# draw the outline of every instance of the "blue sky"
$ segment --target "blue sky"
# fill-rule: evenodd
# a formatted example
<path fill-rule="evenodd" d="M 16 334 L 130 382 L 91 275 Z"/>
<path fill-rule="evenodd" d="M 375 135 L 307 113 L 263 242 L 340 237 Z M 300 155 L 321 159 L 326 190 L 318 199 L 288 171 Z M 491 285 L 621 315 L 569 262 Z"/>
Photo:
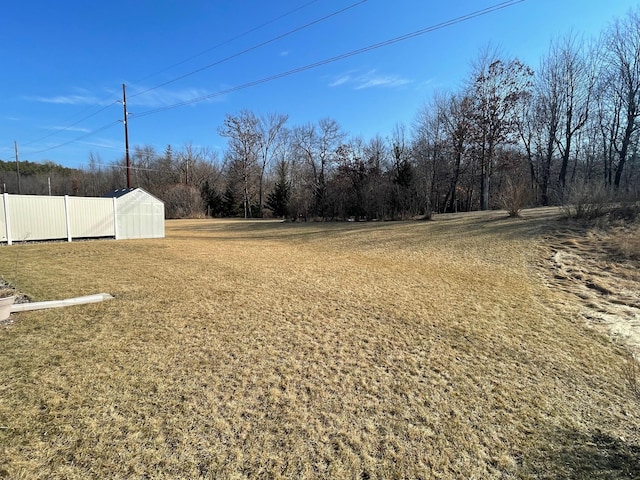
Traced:
<path fill-rule="evenodd" d="M 168 143 L 178 150 L 186 144 L 221 151 L 226 143 L 216 134 L 225 114 L 250 109 L 259 115 L 274 112 L 289 114 L 289 126 L 313 122 L 325 117 L 335 118 L 350 135 L 388 136 L 397 123 L 410 124 L 417 112 L 435 91 L 457 89 L 464 81 L 479 50 L 490 44 L 499 47 L 507 57 L 517 56 L 535 70 L 551 39 L 573 32 L 589 37 L 596 36 L 613 20 L 639 4 L 634 0 L 527 0 L 494 12 L 404 41 L 251 87 L 217 95 L 225 90 L 286 72 L 431 26 L 499 4 L 502 0 L 284 0 L 269 2 L 254 0 L 149 0 L 49 1 L 23 0 L 4 2 L 0 19 L 2 72 L 0 83 L 0 160 L 14 160 L 14 140 L 18 143 L 20 160 L 41 161 L 50 160 L 72 168 L 86 166 L 91 152 L 105 163 L 124 157 L 121 95 L 123 82 L 127 85 L 130 145 L 152 145 L 161 153 Z M 155 113 L 148 112 L 209 95 L 205 100 Z M 313 22 L 317 23 L 276 40 L 269 41 Z"/>

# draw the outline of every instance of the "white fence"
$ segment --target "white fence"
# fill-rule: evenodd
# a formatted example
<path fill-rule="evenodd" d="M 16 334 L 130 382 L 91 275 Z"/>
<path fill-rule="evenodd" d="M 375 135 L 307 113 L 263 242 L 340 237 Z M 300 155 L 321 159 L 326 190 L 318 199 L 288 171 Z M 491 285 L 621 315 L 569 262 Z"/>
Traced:
<path fill-rule="evenodd" d="M 29 241 L 65 239 L 70 242 L 75 238 L 118 237 L 117 232 L 116 219 L 117 207 L 116 198 L 106 198 L 55 196 L 12 195 L 4 193 L 0 205 L 0 242 L 7 242 L 10 246 L 13 241 Z"/>

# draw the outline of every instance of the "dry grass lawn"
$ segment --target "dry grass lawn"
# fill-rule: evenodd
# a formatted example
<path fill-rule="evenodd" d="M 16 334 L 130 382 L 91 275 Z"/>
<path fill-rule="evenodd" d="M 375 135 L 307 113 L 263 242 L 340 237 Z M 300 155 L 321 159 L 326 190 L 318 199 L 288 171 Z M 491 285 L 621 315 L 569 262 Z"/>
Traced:
<path fill-rule="evenodd" d="M 30 244 L 0 247 L 0 274 L 38 301 L 103 292 L 116 296 L 111 302 L 14 315 L 14 323 L 0 328 L 0 476 L 13 479 L 290 478 L 372 479 L 377 478 L 640 478 L 640 406 L 625 378 L 629 359 L 624 350 L 584 324 L 573 296 L 550 286 L 540 265 L 542 236 L 555 226 L 554 211 L 525 211 L 521 219 L 509 219 L 496 212 L 438 217 L 435 222 L 302 224 L 205 220 L 167 222 L 167 239 L 155 240 Z"/>

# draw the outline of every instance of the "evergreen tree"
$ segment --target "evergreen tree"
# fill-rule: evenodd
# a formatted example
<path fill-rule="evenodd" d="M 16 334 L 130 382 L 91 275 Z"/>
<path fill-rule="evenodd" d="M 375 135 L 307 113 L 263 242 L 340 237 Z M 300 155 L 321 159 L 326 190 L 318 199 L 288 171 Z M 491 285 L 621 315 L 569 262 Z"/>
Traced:
<path fill-rule="evenodd" d="M 231 182 L 229 182 L 222 197 L 222 215 L 227 217 L 231 217 L 239 215 L 240 211 L 241 200 L 238 196 L 236 186 Z"/>
<path fill-rule="evenodd" d="M 288 208 L 291 195 L 291 183 L 287 178 L 287 170 L 285 161 L 278 164 L 278 177 L 273 191 L 268 195 L 266 205 L 273 213 L 274 217 L 286 217 L 289 213 Z"/>
<path fill-rule="evenodd" d="M 208 215 L 212 216 L 216 216 L 222 214 L 224 210 L 224 203 L 223 198 L 217 191 L 214 186 L 211 186 L 207 179 L 201 187 L 201 196 L 203 200 L 204 205 Z"/>

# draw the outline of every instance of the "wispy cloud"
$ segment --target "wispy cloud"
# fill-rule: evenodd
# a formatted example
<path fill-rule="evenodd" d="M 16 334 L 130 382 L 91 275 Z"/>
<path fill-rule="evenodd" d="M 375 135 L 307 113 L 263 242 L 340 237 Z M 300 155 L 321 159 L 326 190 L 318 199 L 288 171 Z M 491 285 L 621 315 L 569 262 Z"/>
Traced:
<path fill-rule="evenodd" d="M 401 77 L 397 75 L 379 75 L 372 71 L 371 74 L 364 76 L 358 81 L 362 82 L 354 88 L 358 89 L 362 89 L 376 87 L 382 87 L 393 88 L 402 86 L 410 83 L 410 80 Z"/>
<path fill-rule="evenodd" d="M 337 78 L 331 82 L 329 84 L 330 87 L 336 87 L 347 83 L 351 81 L 352 79 L 351 75 L 347 74 Z"/>
<path fill-rule="evenodd" d="M 151 108 L 163 107 L 207 96 L 215 92 L 206 89 L 196 88 L 173 89 L 160 87 L 155 89 L 151 86 L 127 84 L 127 102 L 129 106 Z M 52 104 L 68 105 L 107 106 L 114 103 L 121 96 L 121 92 L 110 89 L 95 93 L 91 93 L 77 88 L 74 93 L 48 96 L 37 96 L 27 97 L 28 100 Z M 215 101 L 219 102 L 224 100 L 223 96 L 205 100 L 209 102 Z"/>
<path fill-rule="evenodd" d="M 164 88 L 158 88 L 145 92 L 145 87 L 138 87 L 131 90 L 133 94 L 131 98 L 128 94 L 128 104 L 132 106 L 139 106 L 151 108 L 155 108 L 173 105 L 178 103 L 185 102 L 204 97 L 216 93 L 209 90 L 200 88 L 190 88 L 173 90 Z M 224 101 L 224 96 L 210 98 L 202 101 L 214 102 L 219 102 Z M 135 95 L 135 91 L 144 92 L 139 95 Z"/>
<path fill-rule="evenodd" d="M 70 94 L 55 95 L 51 96 L 35 96 L 25 97 L 29 100 L 44 103 L 63 105 L 107 105 L 114 101 L 111 99 L 106 99 L 88 91 L 81 89 L 75 89 L 76 91 Z"/>
<path fill-rule="evenodd" d="M 87 141 L 77 142 L 85 146 L 95 147 L 103 149 L 108 149 L 120 151 L 124 151 L 124 147 L 122 142 L 117 142 L 110 139 L 101 138 L 97 138 L 92 141 Z"/>
<path fill-rule="evenodd" d="M 72 132 L 87 133 L 91 131 L 90 129 L 79 127 L 57 126 L 44 126 L 43 129 L 56 131 L 60 131 L 62 130 Z"/>
<path fill-rule="evenodd" d="M 336 87 L 346 85 L 356 90 L 378 87 L 387 88 L 395 88 L 409 84 L 411 80 L 402 77 L 396 74 L 384 74 L 380 73 L 376 70 L 371 70 L 364 73 L 359 73 L 356 71 L 351 71 L 338 76 L 329 83 L 329 87 Z"/>
<path fill-rule="evenodd" d="M 289 55 L 290 53 L 290 51 L 288 50 L 284 50 L 279 53 L 279 56 L 284 57 Z"/>

